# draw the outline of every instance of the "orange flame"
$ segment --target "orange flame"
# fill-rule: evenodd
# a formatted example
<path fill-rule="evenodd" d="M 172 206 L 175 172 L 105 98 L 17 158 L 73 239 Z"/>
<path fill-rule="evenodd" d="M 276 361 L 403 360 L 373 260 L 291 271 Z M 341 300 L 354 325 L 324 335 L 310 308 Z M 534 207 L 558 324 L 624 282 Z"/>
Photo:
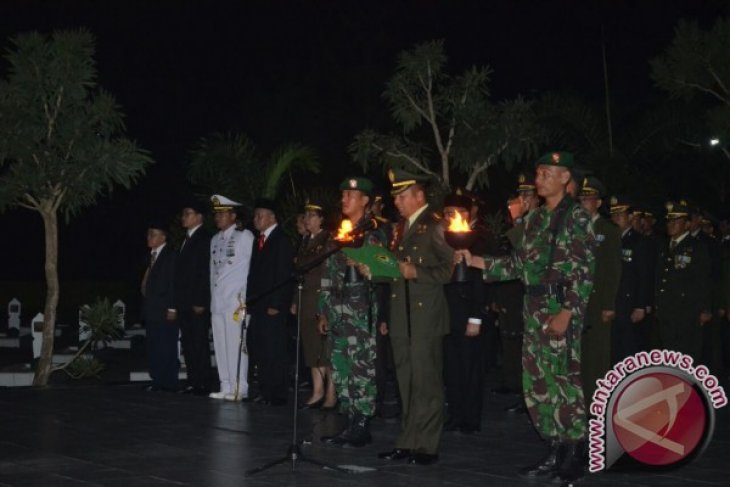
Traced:
<path fill-rule="evenodd" d="M 350 235 L 353 229 L 352 222 L 348 219 L 343 219 L 336 235 L 335 240 L 343 242 L 353 241 L 354 239 L 352 235 Z"/>
<path fill-rule="evenodd" d="M 468 221 L 462 218 L 462 214 L 457 211 L 452 219 L 451 217 L 449 224 L 448 231 L 457 233 L 470 232 L 471 228 Z"/>

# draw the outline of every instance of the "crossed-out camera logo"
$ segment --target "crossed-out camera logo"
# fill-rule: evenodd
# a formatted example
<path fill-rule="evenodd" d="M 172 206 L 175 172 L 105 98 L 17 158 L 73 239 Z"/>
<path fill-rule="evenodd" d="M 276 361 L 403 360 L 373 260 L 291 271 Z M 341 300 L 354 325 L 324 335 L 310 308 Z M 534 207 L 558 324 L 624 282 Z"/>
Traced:
<path fill-rule="evenodd" d="M 653 350 L 629 356 L 614 366 L 598 383 L 590 405 L 589 436 L 589 471 L 596 472 L 609 468 L 625 453 L 643 464 L 658 466 L 672 465 L 695 458 L 702 452 L 711 439 L 715 421 L 715 410 L 727 404 L 727 398 L 716 377 L 703 365 L 694 366 L 693 358 L 682 353 L 668 350 Z"/>

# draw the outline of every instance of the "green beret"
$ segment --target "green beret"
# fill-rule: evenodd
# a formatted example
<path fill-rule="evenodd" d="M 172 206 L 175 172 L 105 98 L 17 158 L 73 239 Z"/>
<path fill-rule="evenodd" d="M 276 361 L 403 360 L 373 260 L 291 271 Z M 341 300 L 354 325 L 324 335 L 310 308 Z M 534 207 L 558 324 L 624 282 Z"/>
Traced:
<path fill-rule="evenodd" d="M 553 151 L 545 154 L 536 161 L 536 166 L 543 165 L 562 167 L 570 170 L 575 168 L 574 156 L 572 153 L 563 151 Z"/>
<path fill-rule="evenodd" d="M 369 196 L 372 196 L 374 186 L 371 180 L 363 177 L 354 177 L 350 178 L 347 178 L 340 183 L 339 189 L 343 191 L 346 190 L 357 190 Z"/>
<path fill-rule="evenodd" d="M 401 193 L 416 184 L 424 184 L 428 182 L 429 177 L 425 175 L 418 175 L 410 173 L 401 169 L 391 169 L 388 173 L 388 177 L 391 184 L 391 195 L 396 195 Z"/>

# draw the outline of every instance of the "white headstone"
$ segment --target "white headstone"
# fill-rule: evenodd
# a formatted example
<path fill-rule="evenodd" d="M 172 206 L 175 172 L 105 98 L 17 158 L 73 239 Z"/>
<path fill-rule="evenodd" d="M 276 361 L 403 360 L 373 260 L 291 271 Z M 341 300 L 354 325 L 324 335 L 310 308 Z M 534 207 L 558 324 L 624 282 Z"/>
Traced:
<path fill-rule="evenodd" d="M 121 330 L 124 330 L 125 326 L 125 322 L 126 306 L 119 298 L 113 305 L 114 310 L 118 312 L 118 325 Z"/>
<path fill-rule="evenodd" d="M 42 313 L 38 313 L 31 322 L 31 333 L 33 341 L 33 353 L 34 359 L 40 357 L 43 338 L 43 334 L 44 316 Z"/>
<path fill-rule="evenodd" d="M 13 298 L 8 305 L 8 329 L 14 329 L 19 332 L 20 325 L 21 309 L 21 303 L 17 298 Z"/>
<path fill-rule="evenodd" d="M 78 317 L 79 331 L 79 345 L 91 338 L 91 329 L 87 322 L 84 320 L 83 315 L 84 310 L 90 307 L 87 305 L 82 305 L 79 309 Z"/>

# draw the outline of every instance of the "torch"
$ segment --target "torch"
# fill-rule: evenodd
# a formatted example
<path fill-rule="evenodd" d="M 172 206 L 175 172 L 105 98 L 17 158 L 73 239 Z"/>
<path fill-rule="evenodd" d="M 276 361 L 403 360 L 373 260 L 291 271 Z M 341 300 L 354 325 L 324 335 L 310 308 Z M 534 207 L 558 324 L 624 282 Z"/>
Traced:
<path fill-rule="evenodd" d="M 476 238 L 476 234 L 471 228 L 468 221 L 462 217 L 461 213 L 456 211 L 454 215 L 450 220 L 448 228 L 445 234 L 445 241 L 455 250 L 463 250 L 468 249 L 473 245 Z M 463 258 L 456 266 L 452 278 L 452 282 L 468 282 L 468 267 Z"/>
<path fill-rule="evenodd" d="M 358 235 L 355 234 L 352 222 L 348 219 L 343 219 L 334 239 L 339 245 L 341 247 L 356 247 L 357 245 Z M 356 283 L 362 281 L 363 278 L 357 270 L 354 265 L 347 265 L 345 273 L 345 282 L 352 283 Z"/>

